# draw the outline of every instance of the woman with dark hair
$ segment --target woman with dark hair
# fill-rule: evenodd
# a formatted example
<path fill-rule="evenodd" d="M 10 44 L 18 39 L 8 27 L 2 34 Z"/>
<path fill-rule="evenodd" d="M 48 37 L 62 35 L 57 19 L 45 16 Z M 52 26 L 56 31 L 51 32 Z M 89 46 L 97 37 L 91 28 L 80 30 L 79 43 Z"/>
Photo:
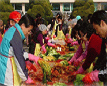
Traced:
<path fill-rule="evenodd" d="M 69 61 L 69 64 L 74 63 L 75 66 L 78 66 L 79 63 L 86 57 L 87 54 L 87 48 L 89 43 L 89 39 L 92 34 L 94 32 L 92 31 L 93 29 L 92 29 L 91 25 L 87 21 L 84 21 L 79 25 L 79 23 L 77 23 L 77 25 L 75 26 L 75 29 L 77 29 L 78 32 L 81 34 L 79 36 L 81 37 L 79 38 L 80 41 L 80 38 L 81 38 L 81 42 L 80 42 L 80 45 L 76 53 L 75 53 L 75 55 L 72 57 L 72 59 Z M 78 36 L 75 37 L 78 38 Z M 89 29 L 92 29 L 92 30 Z M 76 27 L 76 26 L 78 26 Z"/>
<path fill-rule="evenodd" d="M 38 59 L 40 59 L 40 58 L 35 56 L 31 54 L 29 54 L 26 52 L 24 52 L 23 47 L 22 40 L 24 40 L 26 35 L 29 33 L 35 24 L 34 19 L 30 16 L 26 14 L 27 15 L 25 15 L 20 19 L 19 24 L 17 23 L 12 27 L 7 30 L 5 34 L 1 43 L 0 50 L 0 77 L 1 75 L 0 80 L 0 84 L 4 85 L 15 86 L 19 86 L 21 81 L 25 81 L 27 80 L 29 82 L 33 82 L 30 78 L 29 76 L 28 78 L 28 70 L 26 68 L 25 60 L 27 60 L 28 59 L 33 61 L 37 63 Z"/>

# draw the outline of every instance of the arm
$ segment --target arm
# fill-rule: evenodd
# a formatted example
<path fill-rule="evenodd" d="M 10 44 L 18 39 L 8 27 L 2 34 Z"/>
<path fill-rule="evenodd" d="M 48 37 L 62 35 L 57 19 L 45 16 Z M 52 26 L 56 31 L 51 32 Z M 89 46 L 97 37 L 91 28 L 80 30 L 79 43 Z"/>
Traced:
<path fill-rule="evenodd" d="M 13 38 L 10 42 L 11 46 L 13 47 L 14 57 L 15 63 L 17 67 L 17 71 L 19 75 L 23 81 L 26 81 L 28 77 L 28 70 L 26 68 L 25 59 L 23 55 L 24 55 L 22 42 L 21 38 L 18 33 L 15 33 L 15 34 Z M 28 55 L 27 53 L 26 55 Z M 27 57 L 28 59 L 28 56 Z"/>
<path fill-rule="evenodd" d="M 88 50 L 87 54 L 86 59 L 82 67 L 83 67 L 84 71 L 85 70 L 90 67 L 91 63 L 95 60 L 96 57 L 100 55 L 101 48 L 102 40 L 98 35 L 94 35 L 91 39 L 89 43 L 88 49 L 87 52 Z"/>
<path fill-rule="evenodd" d="M 77 60 L 77 61 L 81 62 L 84 58 L 85 60 L 85 58 L 87 55 L 87 51 L 89 43 L 89 41 L 87 41 L 86 44 L 86 49 L 85 50 Z"/>
<path fill-rule="evenodd" d="M 37 38 L 37 39 L 42 47 L 43 50 L 46 54 L 46 50 L 43 42 L 43 35 L 41 34 L 39 34 Z"/>
<path fill-rule="evenodd" d="M 71 63 L 75 60 L 82 54 L 83 50 L 82 51 L 82 46 L 81 43 L 77 51 L 73 57 L 72 57 L 70 61 Z"/>

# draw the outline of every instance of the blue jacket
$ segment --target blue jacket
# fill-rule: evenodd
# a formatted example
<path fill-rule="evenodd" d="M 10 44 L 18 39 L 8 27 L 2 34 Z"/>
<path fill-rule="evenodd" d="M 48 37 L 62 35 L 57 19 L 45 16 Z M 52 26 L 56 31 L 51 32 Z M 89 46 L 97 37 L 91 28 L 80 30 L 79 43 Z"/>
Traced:
<path fill-rule="evenodd" d="M 28 70 L 26 68 L 25 61 L 28 57 L 28 53 L 27 53 L 23 51 L 23 47 L 22 40 L 26 39 L 25 38 L 24 34 L 20 26 L 16 23 L 14 28 L 14 26 L 8 29 L 4 36 L 0 46 L 0 83 L 6 85 L 10 86 L 14 85 L 16 86 L 16 82 L 17 84 L 20 80 L 17 78 L 22 78 L 20 79 L 24 81 L 27 80 L 28 74 Z"/>

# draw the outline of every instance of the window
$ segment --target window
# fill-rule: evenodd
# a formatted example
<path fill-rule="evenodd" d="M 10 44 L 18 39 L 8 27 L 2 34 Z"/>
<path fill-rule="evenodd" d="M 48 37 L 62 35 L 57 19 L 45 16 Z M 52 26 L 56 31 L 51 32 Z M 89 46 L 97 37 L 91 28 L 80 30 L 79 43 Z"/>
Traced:
<path fill-rule="evenodd" d="M 22 4 L 15 4 L 15 10 L 22 10 Z"/>
<path fill-rule="evenodd" d="M 29 3 L 27 4 L 25 4 L 25 11 L 28 11 L 29 7 Z"/>
<path fill-rule="evenodd" d="M 70 4 L 68 3 L 64 4 L 63 5 L 63 10 L 66 11 L 70 11 Z"/>
<path fill-rule="evenodd" d="M 107 3 L 101 3 L 101 9 L 107 11 Z"/>
<path fill-rule="evenodd" d="M 71 3 L 71 11 L 73 11 L 73 3 Z"/>
<path fill-rule="evenodd" d="M 94 3 L 94 11 L 96 11 L 98 6 L 98 4 L 96 3 Z"/>
<path fill-rule="evenodd" d="M 60 11 L 60 4 L 56 3 L 54 3 L 52 4 L 53 8 L 53 11 Z"/>

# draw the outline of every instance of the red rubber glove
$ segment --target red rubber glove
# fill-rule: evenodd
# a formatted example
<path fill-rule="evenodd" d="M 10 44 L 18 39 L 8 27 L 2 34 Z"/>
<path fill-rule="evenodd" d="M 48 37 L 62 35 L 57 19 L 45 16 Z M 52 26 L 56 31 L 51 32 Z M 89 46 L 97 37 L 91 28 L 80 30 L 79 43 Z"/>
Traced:
<path fill-rule="evenodd" d="M 88 83 L 92 84 L 94 82 L 98 82 L 99 80 L 98 75 L 99 71 L 98 70 L 94 70 L 96 71 L 92 71 L 91 73 L 86 74 L 86 75 L 83 79 L 82 81 L 87 84 Z"/>

